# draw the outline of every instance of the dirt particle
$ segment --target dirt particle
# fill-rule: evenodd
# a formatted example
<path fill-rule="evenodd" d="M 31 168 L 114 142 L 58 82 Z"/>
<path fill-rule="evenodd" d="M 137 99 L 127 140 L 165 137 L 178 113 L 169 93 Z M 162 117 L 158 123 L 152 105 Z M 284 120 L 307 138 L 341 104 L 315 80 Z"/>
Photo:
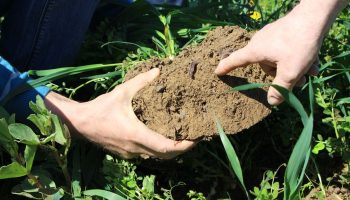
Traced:
<path fill-rule="evenodd" d="M 163 93 L 165 90 L 165 86 L 163 85 L 158 85 L 155 87 L 155 91 L 158 93 Z"/>
<path fill-rule="evenodd" d="M 195 74 L 197 70 L 197 65 L 200 63 L 197 61 L 192 61 L 189 68 L 189 75 L 191 79 L 194 79 L 195 78 Z"/>
<path fill-rule="evenodd" d="M 176 110 L 175 106 L 170 106 L 169 110 L 173 112 L 177 111 Z"/>

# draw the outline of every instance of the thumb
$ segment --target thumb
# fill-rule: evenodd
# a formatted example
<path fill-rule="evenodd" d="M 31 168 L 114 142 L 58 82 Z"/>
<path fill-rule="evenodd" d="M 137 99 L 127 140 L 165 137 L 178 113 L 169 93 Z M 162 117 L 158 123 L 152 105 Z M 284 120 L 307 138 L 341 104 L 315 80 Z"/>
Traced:
<path fill-rule="evenodd" d="M 121 88 L 117 89 L 123 89 L 125 93 L 123 94 L 128 98 L 132 99 L 133 96 L 140 90 L 149 84 L 155 79 L 159 76 L 160 72 L 159 68 L 154 68 L 146 72 L 140 74 L 121 85 Z"/>
<path fill-rule="evenodd" d="M 281 86 L 291 91 L 295 85 L 298 79 L 297 76 L 292 76 L 289 71 L 285 72 L 285 71 L 281 69 L 281 66 L 277 68 L 276 76 L 272 83 L 273 84 Z M 284 100 L 283 96 L 273 87 L 271 85 L 268 91 L 268 103 L 271 105 L 278 105 L 284 101 Z"/>
<path fill-rule="evenodd" d="M 228 73 L 234 69 L 240 67 L 244 67 L 249 64 L 256 62 L 257 62 L 257 58 L 254 57 L 249 47 L 247 46 L 243 48 L 236 51 L 231 54 L 226 58 L 220 61 L 214 73 L 218 75 L 224 75 Z"/>

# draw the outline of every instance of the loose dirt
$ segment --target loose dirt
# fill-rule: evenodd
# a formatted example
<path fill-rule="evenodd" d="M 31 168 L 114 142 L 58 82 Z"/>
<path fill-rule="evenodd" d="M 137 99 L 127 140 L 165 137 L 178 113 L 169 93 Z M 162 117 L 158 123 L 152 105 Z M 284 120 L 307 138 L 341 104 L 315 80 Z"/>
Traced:
<path fill-rule="evenodd" d="M 231 87 L 249 83 L 270 83 L 271 79 L 262 71 L 258 65 L 250 65 L 246 67 L 236 69 L 224 76 L 219 77 L 213 73 L 215 69 L 222 58 L 226 57 L 232 52 L 245 46 L 251 38 L 252 34 L 236 26 L 234 27 L 219 27 L 209 33 L 205 40 L 199 45 L 186 48 L 177 56 L 173 60 L 167 59 L 154 59 L 144 62 L 128 72 L 126 76 L 126 80 L 131 78 L 142 72 L 144 72 L 156 67 L 161 69 L 160 77 L 138 93 L 133 100 L 133 106 L 135 113 L 140 120 L 153 130 L 170 138 L 177 140 L 185 139 L 194 140 L 199 138 L 208 139 L 218 134 L 215 123 L 215 118 L 219 119 L 227 134 L 235 134 L 254 125 L 268 115 L 271 111 L 266 100 L 266 88 L 240 92 L 234 91 L 230 91 Z"/>

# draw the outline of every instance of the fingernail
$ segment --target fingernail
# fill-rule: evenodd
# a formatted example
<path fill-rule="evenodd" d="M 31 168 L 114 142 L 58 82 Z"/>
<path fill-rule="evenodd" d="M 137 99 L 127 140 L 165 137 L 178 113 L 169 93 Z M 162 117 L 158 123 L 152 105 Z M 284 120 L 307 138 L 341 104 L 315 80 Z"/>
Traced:
<path fill-rule="evenodd" d="M 160 69 L 158 68 L 155 68 L 151 69 L 151 70 L 153 74 L 158 76 L 159 72 L 160 74 Z"/>
<path fill-rule="evenodd" d="M 217 67 L 214 72 L 215 74 L 219 74 L 219 69 L 218 68 L 220 67 Z"/>
<path fill-rule="evenodd" d="M 281 99 L 277 98 L 273 96 L 269 96 L 271 97 L 268 97 L 268 103 L 271 105 L 277 105 L 281 103 Z"/>
<path fill-rule="evenodd" d="M 214 73 L 218 75 L 221 73 L 221 69 L 220 71 L 221 67 L 222 69 L 223 63 L 224 62 L 220 61 L 217 67 L 214 72 Z"/>

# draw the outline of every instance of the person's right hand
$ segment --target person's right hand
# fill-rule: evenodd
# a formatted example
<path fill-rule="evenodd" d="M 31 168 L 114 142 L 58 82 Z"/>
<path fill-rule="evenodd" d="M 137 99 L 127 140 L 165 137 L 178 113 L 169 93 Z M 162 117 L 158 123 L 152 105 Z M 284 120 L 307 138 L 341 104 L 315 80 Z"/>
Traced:
<path fill-rule="evenodd" d="M 131 103 L 133 96 L 141 89 L 146 86 L 159 75 L 159 69 L 153 69 L 149 71 L 141 74 L 118 86 L 112 91 L 102 95 L 91 101 L 80 103 L 71 100 L 52 92 L 47 95 L 45 99 L 46 104 L 57 114 L 64 118 L 65 123 L 69 124 L 70 130 L 74 130 L 87 139 L 98 144 L 126 159 L 142 156 L 148 156 L 168 159 L 172 158 L 194 146 L 195 142 L 191 141 L 174 141 L 163 136 L 150 129 L 135 116 Z"/>
<path fill-rule="evenodd" d="M 253 63 L 259 63 L 263 70 L 268 74 L 274 77 L 273 83 L 284 87 L 290 90 L 296 85 L 303 85 L 305 82 L 305 74 L 318 75 L 318 61 L 317 57 L 321 44 L 324 35 L 336 13 L 341 5 L 336 4 L 338 0 L 329 0 L 321 1 L 310 0 L 308 1 L 303 1 L 297 6 L 286 16 L 266 26 L 256 33 L 247 46 L 234 52 L 228 57 L 221 61 L 215 71 L 216 75 L 223 75 L 238 67 L 243 67 Z M 268 102 L 273 105 L 279 105 L 283 100 L 282 95 L 274 88 L 270 87 L 268 93 Z"/>
<path fill-rule="evenodd" d="M 216 74 L 223 75 L 238 67 L 243 67 L 253 63 L 259 63 L 262 69 L 268 74 L 274 77 L 273 83 L 284 87 L 291 90 L 296 84 L 300 85 L 304 83 L 305 79 L 304 75 L 307 73 L 314 75 L 318 72 L 317 67 L 314 63 L 315 63 L 320 45 L 320 36 L 314 33 L 314 31 L 307 20 L 302 17 L 292 13 L 290 13 L 285 17 L 278 20 L 273 23 L 267 25 L 255 34 L 247 46 L 234 52 L 228 57 L 222 60 L 215 71 Z M 283 101 L 282 96 L 272 87 L 270 87 L 268 93 L 268 102 L 273 105 L 277 105 Z"/>

